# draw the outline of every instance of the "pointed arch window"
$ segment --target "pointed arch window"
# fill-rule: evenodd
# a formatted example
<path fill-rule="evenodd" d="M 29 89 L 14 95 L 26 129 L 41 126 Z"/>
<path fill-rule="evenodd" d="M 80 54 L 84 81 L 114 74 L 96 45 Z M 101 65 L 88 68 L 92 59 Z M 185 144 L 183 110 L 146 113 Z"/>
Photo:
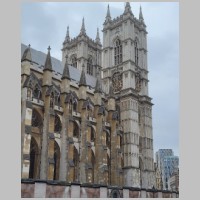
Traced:
<path fill-rule="evenodd" d="M 76 68 L 77 68 L 77 59 L 75 55 L 74 55 L 71 60 L 72 66 Z"/>
<path fill-rule="evenodd" d="M 73 133 L 73 137 L 74 137 L 78 138 L 79 136 L 79 128 L 77 124 L 75 122 L 74 124 Z"/>
<path fill-rule="evenodd" d="M 95 156 L 93 151 L 91 149 L 91 157 L 92 171 L 92 180 L 91 178 L 92 182 L 93 184 L 94 182 L 94 178 L 95 164 Z"/>
<path fill-rule="evenodd" d="M 78 104 L 77 99 L 74 99 L 73 107 L 73 111 L 76 112 L 77 112 L 77 106 Z"/>
<path fill-rule="evenodd" d="M 108 184 L 110 184 L 111 180 L 111 169 L 110 158 L 108 154 L 107 155 L 107 160 L 108 174 Z"/>
<path fill-rule="evenodd" d="M 36 127 L 41 128 L 43 123 L 42 119 L 39 113 L 34 109 L 33 108 L 32 119 L 32 127 Z"/>
<path fill-rule="evenodd" d="M 39 149 L 37 143 L 33 137 L 31 138 L 30 149 L 30 161 L 29 174 L 29 178 L 33 179 L 36 178 L 37 178 L 38 172 L 39 153 Z"/>
<path fill-rule="evenodd" d="M 54 130 L 55 132 L 60 133 L 62 129 L 62 125 L 60 119 L 58 115 L 55 116 Z"/>
<path fill-rule="evenodd" d="M 138 43 L 139 42 L 135 41 L 135 64 L 138 65 Z"/>
<path fill-rule="evenodd" d="M 28 100 L 32 100 L 32 82 L 30 80 L 27 90 L 27 98 Z"/>
<path fill-rule="evenodd" d="M 60 99 L 60 94 L 57 94 L 55 100 L 55 104 L 60 107 L 61 104 Z"/>
<path fill-rule="evenodd" d="M 121 63 L 122 63 L 122 44 L 120 40 L 118 38 L 115 42 L 114 49 L 114 61 L 115 65 L 117 65 Z"/>
<path fill-rule="evenodd" d="M 55 101 L 54 97 L 54 93 L 52 91 L 50 98 L 50 108 L 53 109 L 54 109 L 54 99 Z"/>
<path fill-rule="evenodd" d="M 87 65 L 87 74 L 92 75 L 93 75 L 93 69 L 92 60 L 91 56 L 88 60 Z"/>
<path fill-rule="evenodd" d="M 70 98 L 69 105 L 69 113 L 72 114 L 73 108 L 72 104 L 72 100 Z"/>
<path fill-rule="evenodd" d="M 106 132 L 106 145 L 109 149 L 110 147 L 110 137 L 108 132 Z"/>
<path fill-rule="evenodd" d="M 39 89 L 39 87 L 40 86 L 36 85 L 34 90 L 33 93 L 33 98 L 35 98 L 39 100 L 41 100 L 42 97 L 41 92 Z"/>
<path fill-rule="evenodd" d="M 79 178 L 78 173 L 79 175 L 78 171 L 79 172 L 78 168 L 79 170 L 79 154 L 75 146 L 74 148 L 74 149 L 73 155 L 74 153 L 73 157 L 74 169 L 74 175 L 73 180 L 74 182 L 78 182 Z"/>
<path fill-rule="evenodd" d="M 91 127 L 91 139 L 90 137 L 92 143 L 93 142 L 95 141 L 95 131 L 93 127 Z"/>
<path fill-rule="evenodd" d="M 54 171 L 53 180 L 58 180 L 59 178 L 59 172 L 60 158 L 60 148 L 57 142 L 55 140 L 54 142 Z"/>

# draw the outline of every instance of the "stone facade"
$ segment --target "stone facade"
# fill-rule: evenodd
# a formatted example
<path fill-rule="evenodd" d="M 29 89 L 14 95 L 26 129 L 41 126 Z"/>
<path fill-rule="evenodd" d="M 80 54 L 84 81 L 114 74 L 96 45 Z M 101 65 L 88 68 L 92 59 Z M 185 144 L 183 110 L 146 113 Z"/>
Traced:
<path fill-rule="evenodd" d="M 46 181 L 32 181 L 22 180 L 22 184 L 21 195 L 22 198 L 40 198 L 38 197 L 47 198 L 178 198 L 180 193 L 173 191 L 166 191 L 151 189 L 143 189 L 131 187 L 120 187 L 112 186 L 84 184 L 66 183 L 60 182 Z"/>
<path fill-rule="evenodd" d="M 152 104 L 148 92 L 147 42 L 147 32 L 141 9 L 138 20 L 131 11 L 130 3 L 126 3 L 124 13 L 119 17 L 112 19 L 108 8 L 103 30 L 103 46 L 101 45 L 98 29 L 96 39 L 92 40 L 87 36 L 83 19 L 80 34 L 71 40 L 68 27 L 62 50 L 62 62 L 50 56 L 50 46 L 46 54 L 37 51 L 28 46 L 23 52 L 21 63 L 21 137 L 22 141 L 21 154 L 22 197 L 71 197 L 75 198 L 82 197 L 129 197 L 133 198 L 142 197 L 171 197 L 172 193 L 167 194 L 155 190 L 156 182 L 153 155 L 152 110 Z M 57 69 L 62 67 L 62 73 Z"/>

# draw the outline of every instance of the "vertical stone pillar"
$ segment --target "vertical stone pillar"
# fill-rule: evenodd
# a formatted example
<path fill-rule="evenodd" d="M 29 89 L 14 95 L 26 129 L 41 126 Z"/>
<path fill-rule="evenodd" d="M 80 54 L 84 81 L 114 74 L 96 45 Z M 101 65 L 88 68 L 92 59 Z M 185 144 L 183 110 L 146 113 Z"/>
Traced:
<path fill-rule="evenodd" d="M 82 109 L 84 100 L 80 100 L 81 123 L 81 135 L 80 139 L 81 137 L 80 152 L 80 181 L 81 183 L 85 183 L 87 182 L 86 169 L 87 157 L 87 153 L 86 138 L 88 129 L 87 128 L 87 114 L 86 109 L 83 108 Z"/>
<path fill-rule="evenodd" d="M 156 185 L 156 181 L 154 167 L 154 162 L 153 143 L 152 123 L 152 117 L 151 108 L 152 104 L 149 102 L 150 103 L 145 102 L 142 107 L 141 105 L 138 110 L 140 118 L 140 153 L 142 156 L 142 164 L 143 168 L 141 170 L 141 174 L 142 186 L 143 188 L 147 188 L 149 189 Z"/>
<path fill-rule="evenodd" d="M 146 194 L 146 190 L 141 190 L 141 198 L 146 198 L 147 197 Z"/>
<path fill-rule="evenodd" d="M 100 187 L 100 198 L 107 198 L 107 187 Z"/>
<path fill-rule="evenodd" d="M 34 198 L 45 198 L 46 196 L 46 185 L 47 187 L 46 183 L 37 183 L 36 181 L 35 185 L 34 196 Z"/>
<path fill-rule="evenodd" d="M 54 131 L 54 121 L 55 119 L 54 114 L 51 114 L 49 117 L 49 123 L 48 140 L 48 174 L 47 179 L 49 180 L 53 180 L 54 172 L 54 165 L 55 167 L 54 158 L 54 146 L 55 142 Z"/>
<path fill-rule="evenodd" d="M 62 123 L 61 140 L 61 148 L 60 163 L 60 167 L 59 180 L 62 181 L 67 181 L 68 165 L 67 163 L 68 159 L 68 146 L 67 139 L 69 123 L 69 104 L 67 104 L 65 103 L 65 99 L 66 95 L 64 94 L 61 95 L 61 99 L 63 110 Z"/>
<path fill-rule="evenodd" d="M 24 135 L 23 156 L 22 161 L 23 159 L 22 166 L 22 178 L 29 178 L 29 174 L 30 162 L 30 150 L 31 134 L 29 133 L 25 133 Z"/>
<path fill-rule="evenodd" d="M 124 156 L 124 165 L 123 169 L 124 175 L 124 185 L 127 186 L 136 187 L 140 187 L 140 178 L 139 157 L 139 133 L 138 112 L 138 100 L 132 97 L 127 97 L 125 98 L 121 98 L 121 106 L 120 104 L 121 111 L 120 109 L 121 115 L 121 120 L 123 124 L 124 138 L 124 152 L 123 150 Z"/>
<path fill-rule="evenodd" d="M 48 163 L 52 161 L 48 160 L 48 147 L 49 143 L 48 138 L 49 134 L 49 130 L 50 112 L 50 96 L 46 96 L 44 93 L 46 93 L 45 90 L 43 90 L 44 98 L 44 121 L 43 125 L 42 140 L 41 158 L 40 173 L 40 179 L 45 180 L 49 179 L 48 178 Z"/>
<path fill-rule="evenodd" d="M 118 167 L 117 167 L 119 163 L 115 161 L 117 161 L 117 150 L 116 146 L 117 142 L 116 123 L 117 122 L 116 119 L 113 119 L 113 113 L 114 113 L 113 111 L 109 111 L 108 115 L 108 119 L 111 127 L 111 153 L 110 157 L 111 161 L 110 160 L 111 168 L 111 185 L 119 185 L 118 178 Z"/>
<path fill-rule="evenodd" d="M 123 198 L 129 198 L 129 189 L 123 189 Z"/>
<path fill-rule="evenodd" d="M 162 192 L 158 192 L 158 198 L 162 198 Z"/>
<path fill-rule="evenodd" d="M 76 184 L 77 185 L 71 185 L 71 198 L 80 198 L 80 185 Z"/>
<path fill-rule="evenodd" d="M 21 124 L 21 177 L 24 178 L 29 178 L 30 157 L 30 150 L 31 134 L 31 130 L 32 112 L 32 103 L 26 100 L 27 94 L 27 88 L 22 88 L 22 105 Z"/>
<path fill-rule="evenodd" d="M 95 105 L 95 115 L 97 123 L 96 124 L 96 138 L 95 155 L 96 164 L 95 167 L 95 180 L 96 180 L 98 184 L 104 184 L 104 179 L 103 172 L 104 174 L 103 161 L 103 150 L 104 152 L 103 145 L 103 137 L 102 139 L 103 133 L 103 129 L 102 118 L 103 118 L 102 114 L 98 114 L 99 110 L 99 105 Z"/>

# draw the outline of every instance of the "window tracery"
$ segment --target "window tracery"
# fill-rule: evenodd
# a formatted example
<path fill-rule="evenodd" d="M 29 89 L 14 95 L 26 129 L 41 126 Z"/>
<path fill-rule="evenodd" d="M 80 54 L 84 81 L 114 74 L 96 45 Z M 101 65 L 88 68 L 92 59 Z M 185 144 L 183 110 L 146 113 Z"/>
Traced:
<path fill-rule="evenodd" d="M 58 115 L 55 116 L 54 130 L 56 132 L 60 133 L 62 129 L 62 125 L 60 119 Z"/>
<path fill-rule="evenodd" d="M 88 60 L 87 65 L 87 74 L 92 75 L 93 75 L 93 69 L 92 60 L 91 56 Z"/>
<path fill-rule="evenodd" d="M 135 41 L 135 64 L 138 65 L 138 43 L 139 42 Z"/>
<path fill-rule="evenodd" d="M 41 128 L 42 126 L 42 118 L 41 117 L 35 109 L 33 109 L 32 118 L 32 126 L 35 127 Z"/>
<path fill-rule="evenodd" d="M 75 122 L 74 124 L 73 133 L 73 137 L 79 138 L 79 128 L 77 124 Z"/>
<path fill-rule="evenodd" d="M 77 68 L 77 59 L 75 55 L 74 55 L 71 60 L 72 66 L 76 68 Z"/>
<path fill-rule="evenodd" d="M 121 63 L 122 63 L 122 44 L 120 40 L 118 38 L 115 42 L 114 51 L 114 64 L 117 65 Z"/>
<path fill-rule="evenodd" d="M 52 91 L 50 98 L 50 108 L 53 109 L 54 109 L 54 99 L 55 101 L 54 97 L 54 93 Z"/>

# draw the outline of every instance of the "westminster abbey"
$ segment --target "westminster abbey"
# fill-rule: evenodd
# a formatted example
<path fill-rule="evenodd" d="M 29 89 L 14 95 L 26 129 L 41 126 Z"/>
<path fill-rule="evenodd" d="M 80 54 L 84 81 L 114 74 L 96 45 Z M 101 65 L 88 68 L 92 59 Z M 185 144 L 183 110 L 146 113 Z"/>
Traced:
<path fill-rule="evenodd" d="M 142 190 L 146 191 L 146 197 L 152 197 L 148 191 L 155 187 L 155 175 L 153 153 L 152 110 L 152 103 L 148 93 L 147 39 L 146 27 L 141 8 L 140 7 L 139 19 L 134 16 L 131 9 L 130 3 L 126 3 L 123 13 L 119 17 L 112 19 L 108 5 L 106 16 L 103 25 L 103 40 L 101 44 L 98 28 L 95 40 L 89 38 L 86 32 L 84 18 L 78 37 L 70 38 L 68 26 L 62 49 L 62 62 L 51 56 L 51 50 L 49 46 L 46 54 L 23 44 L 21 46 L 22 55 L 21 60 L 21 160 L 22 197 L 65 197 L 135 197 L 145 196 Z M 131 188 L 138 188 L 133 192 Z"/>

